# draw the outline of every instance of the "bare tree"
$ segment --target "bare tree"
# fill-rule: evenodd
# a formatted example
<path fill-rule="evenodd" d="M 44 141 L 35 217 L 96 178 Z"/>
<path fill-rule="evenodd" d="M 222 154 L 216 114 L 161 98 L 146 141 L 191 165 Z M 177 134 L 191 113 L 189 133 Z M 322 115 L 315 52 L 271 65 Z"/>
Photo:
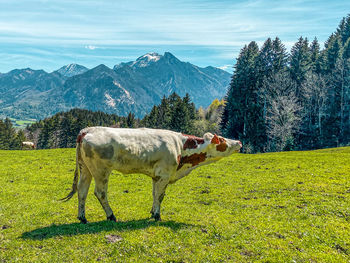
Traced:
<path fill-rule="evenodd" d="M 302 93 L 304 98 L 303 117 L 305 121 L 304 123 L 305 127 L 303 128 L 305 133 L 309 134 L 314 140 L 318 141 L 318 145 L 311 145 L 311 147 L 315 147 L 320 146 L 323 144 L 322 140 L 324 135 L 323 132 L 323 121 L 327 114 L 327 93 L 326 95 L 327 87 L 327 82 L 321 75 L 314 73 L 310 72 L 306 75 L 306 79 L 302 85 Z"/>
<path fill-rule="evenodd" d="M 281 72 L 273 75 L 270 79 L 266 79 L 263 83 L 262 88 L 263 89 L 261 93 L 264 97 L 264 101 L 266 101 L 266 109 L 265 120 L 269 141 L 267 146 L 269 151 L 281 151 L 293 148 L 294 142 L 294 135 L 299 130 L 300 122 L 300 118 L 298 114 L 301 108 L 298 103 L 298 100 L 295 94 L 295 84 L 286 72 Z"/>

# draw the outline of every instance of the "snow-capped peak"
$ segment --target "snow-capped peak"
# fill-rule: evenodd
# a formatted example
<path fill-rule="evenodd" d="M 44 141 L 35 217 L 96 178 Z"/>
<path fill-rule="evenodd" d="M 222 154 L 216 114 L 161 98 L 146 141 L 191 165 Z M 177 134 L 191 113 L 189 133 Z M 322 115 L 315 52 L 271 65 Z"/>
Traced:
<path fill-rule="evenodd" d="M 158 61 L 161 57 L 162 56 L 155 52 L 151 52 L 153 53 L 148 53 L 142 56 L 141 58 L 146 59 L 149 61 L 154 61 L 154 62 Z"/>
<path fill-rule="evenodd" d="M 148 53 L 140 57 L 134 62 L 133 62 L 131 66 L 134 67 L 146 67 L 153 63 L 158 61 L 162 56 L 155 52 L 151 52 L 153 53 Z"/>
<path fill-rule="evenodd" d="M 56 71 L 63 75 L 67 77 L 71 77 L 76 75 L 81 74 L 87 71 L 88 69 L 86 67 L 73 63 L 62 67 L 58 70 Z"/>

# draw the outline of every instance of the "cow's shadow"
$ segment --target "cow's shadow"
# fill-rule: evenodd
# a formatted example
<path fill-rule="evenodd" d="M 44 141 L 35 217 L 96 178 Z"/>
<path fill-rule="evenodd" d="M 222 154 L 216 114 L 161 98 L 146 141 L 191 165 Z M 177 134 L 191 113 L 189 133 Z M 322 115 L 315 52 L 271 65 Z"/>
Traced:
<path fill-rule="evenodd" d="M 148 219 L 139 219 L 141 220 L 120 221 L 116 222 L 106 221 L 95 222 L 86 224 L 76 223 L 56 225 L 54 224 L 46 227 L 38 228 L 28 232 L 24 232 L 20 237 L 24 239 L 40 240 L 52 238 L 58 236 L 72 236 L 77 235 L 98 233 L 104 231 L 116 230 L 117 231 L 129 231 L 147 228 L 151 226 L 159 226 L 166 227 L 170 228 L 175 231 L 184 227 L 198 227 L 190 224 L 181 223 L 172 221 L 164 221 L 156 222 L 152 220 Z"/>

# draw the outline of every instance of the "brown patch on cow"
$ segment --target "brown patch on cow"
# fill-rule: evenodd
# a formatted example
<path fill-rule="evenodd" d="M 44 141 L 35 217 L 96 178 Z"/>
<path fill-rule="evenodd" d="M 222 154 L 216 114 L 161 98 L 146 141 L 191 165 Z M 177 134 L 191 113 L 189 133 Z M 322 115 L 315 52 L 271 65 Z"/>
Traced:
<path fill-rule="evenodd" d="M 187 156 L 182 156 L 179 163 L 177 170 L 181 169 L 181 167 L 185 164 L 192 164 L 192 167 L 198 165 L 200 163 L 205 161 L 206 159 L 206 153 L 200 153 L 198 154 L 197 153 Z"/>
<path fill-rule="evenodd" d="M 228 147 L 225 139 L 221 137 L 217 138 L 219 139 L 220 144 L 216 146 L 216 150 L 221 152 L 225 152 L 227 148 Z"/>
<path fill-rule="evenodd" d="M 197 148 L 197 145 L 202 144 L 204 144 L 204 139 L 199 137 L 197 137 L 193 135 L 182 134 L 182 135 L 188 138 L 184 144 L 183 148 L 184 150 L 189 149 L 193 149 Z"/>
<path fill-rule="evenodd" d="M 77 143 L 81 143 L 83 138 L 85 137 L 87 133 L 85 132 L 81 133 L 79 133 L 79 134 L 76 141 Z"/>
<path fill-rule="evenodd" d="M 214 136 L 211 141 L 212 144 L 220 144 L 220 139 L 219 138 L 215 133 Z"/>
<path fill-rule="evenodd" d="M 227 148 L 228 147 L 226 143 L 222 143 L 216 146 L 216 150 L 221 152 L 225 152 Z"/>

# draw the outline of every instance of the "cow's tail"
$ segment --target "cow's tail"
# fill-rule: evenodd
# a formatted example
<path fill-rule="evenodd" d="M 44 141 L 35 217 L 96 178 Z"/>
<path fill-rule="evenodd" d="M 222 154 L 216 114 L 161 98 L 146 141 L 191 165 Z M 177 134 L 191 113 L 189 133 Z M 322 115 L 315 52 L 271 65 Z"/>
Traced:
<path fill-rule="evenodd" d="M 71 199 L 73 196 L 77 191 L 77 187 L 79 175 L 79 162 L 81 159 L 80 147 L 80 143 L 78 142 L 76 146 L 76 165 L 73 182 L 72 189 L 70 193 L 65 197 L 59 200 L 59 201 L 63 201 L 65 202 Z"/>

